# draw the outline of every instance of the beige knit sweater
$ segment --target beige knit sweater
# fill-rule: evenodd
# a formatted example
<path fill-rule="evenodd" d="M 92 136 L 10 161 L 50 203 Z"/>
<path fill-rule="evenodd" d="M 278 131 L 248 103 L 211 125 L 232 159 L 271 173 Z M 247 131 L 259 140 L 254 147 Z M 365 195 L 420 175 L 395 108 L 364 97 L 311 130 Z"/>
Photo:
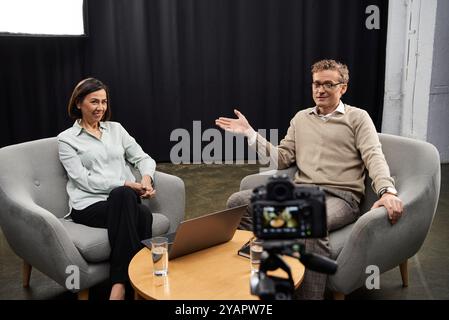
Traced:
<path fill-rule="evenodd" d="M 299 170 L 294 178 L 296 183 L 314 184 L 325 187 L 330 187 L 352 192 L 359 203 L 365 191 L 364 182 L 366 168 L 373 181 L 372 185 L 373 189 L 377 194 L 383 187 L 394 187 L 394 180 L 390 175 L 390 171 L 383 154 L 376 129 L 368 113 L 364 110 L 345 104 L 345 113 L 332 116 L 329 120 L 324 121 L 312 112 L 313 108 L 299 111 L 291 121 L 285 137 L 276 148 L 258 133 L 257 137 L 258 153 L 263 150 L 271 157 L 277 152 L 278 159 L 278 169 L 283 169 L 292 166 L 296 161 Z"/>

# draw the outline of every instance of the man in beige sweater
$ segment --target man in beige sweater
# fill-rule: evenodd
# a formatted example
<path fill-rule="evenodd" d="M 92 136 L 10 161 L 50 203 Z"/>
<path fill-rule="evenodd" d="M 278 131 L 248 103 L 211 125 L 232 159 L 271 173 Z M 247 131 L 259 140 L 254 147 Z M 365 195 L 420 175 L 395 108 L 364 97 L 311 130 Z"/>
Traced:
<path fill-rule="evenodd" d="M 391 224 L 396 224 L 403 212 L 402 201 L 398 198 L 389 169 L 384 157 L 375 127 L 368 113 L 364 110 L 344 104 L 340 99 L 348 89 L 349 73 L 347 66 L 333 60 L 322 60 L 312 65 L 312 90 L 315 107 L 299 111 L 292 119 L 285 137 L 276 148 L 253 129 L 243 114 L 235 110 L 237 119 L 221 117 L 215 123 L 224 130 L 247 136 L 249 145 L 256 148 L 259 154 L 275 159 L 278 169 L 288 168 L 294 164 L 299 168 L 294 180 L 298 185 L 318 185 L 326 192 L 327 223 L 329 231 L 335 230 L 355 221 L 360 215 L 359 204 L 364 193 L 365 168 L 372 179 L 373 190 L 378 194 L 379 200 L 373 204 L 373 208 L 382 206 L 386 207 Z M 297 296 L 302 299 L 323 299 L 326 281 L 326 275 L 307 270 Z M 304 241 L 306 251 L 330 257 L 328 237 L 323 239 L 308 239 Z M 229 207 L 248 203 L 252 190 L 244 190 L 231 196 L 228 202 Z M 248 213 L 241 221 L 240 228 L 251 230 L 253 221 Z"/>

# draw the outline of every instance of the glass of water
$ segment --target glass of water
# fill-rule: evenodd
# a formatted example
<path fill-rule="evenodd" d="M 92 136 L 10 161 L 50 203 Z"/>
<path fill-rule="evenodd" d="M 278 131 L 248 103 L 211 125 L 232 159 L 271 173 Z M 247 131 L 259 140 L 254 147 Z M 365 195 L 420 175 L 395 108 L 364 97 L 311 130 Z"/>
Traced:
<path fill-rule="evenodd" d="M 151 239 L 151 247 L 153 266 L 153 272 L 154 276 L 166 276 L 168 273 L 168 239 L 165 237 L 155 237 Z"/>
<path fill-rule="evenodd" d="M 250 243 L 250 253 L 251 273 L 255 273 L 259 272 L 260 262 L 261 264 L 261 258 L 263 250 L 263 241 L 259 239 L 255 238 Z"/>

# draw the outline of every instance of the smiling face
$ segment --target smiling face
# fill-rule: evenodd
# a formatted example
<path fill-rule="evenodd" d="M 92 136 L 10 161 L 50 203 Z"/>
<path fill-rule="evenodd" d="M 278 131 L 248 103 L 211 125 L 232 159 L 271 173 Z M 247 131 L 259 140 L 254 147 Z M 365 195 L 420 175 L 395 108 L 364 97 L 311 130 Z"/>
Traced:
<path fill-rule="evenodd" d="M 331 111 L 337 107 L 342 96 L 346 92 L 347 88 L 347 84 L 343 83 L 340 75 L 338 71 L 334 70 L 324 70 L 313 73 L 313 81 L 312 90 L 313 98 L 318 108 L 322 111 L 327 112 Z"/>
<path fill-rule="evenodd" d="M 82 116 L 82 120 L 84 123 L 88 123 L 92 125 L 97 124 L 100 122 L 105 114 L 108 107 L 107 95 L 105 89 L 100 89 L 89 94 L 85 96 L 81 103 L 76 106 L 80 109 Z"/>

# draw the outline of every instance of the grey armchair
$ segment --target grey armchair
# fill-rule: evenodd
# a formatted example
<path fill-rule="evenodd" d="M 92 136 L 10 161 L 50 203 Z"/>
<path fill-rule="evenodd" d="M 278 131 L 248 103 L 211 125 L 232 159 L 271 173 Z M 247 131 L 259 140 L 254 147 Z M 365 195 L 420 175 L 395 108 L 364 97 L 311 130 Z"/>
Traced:
<path fill-rule="evenodd" d="M 17 255 L 23 259 L 24 276 L 23 283 L 25 287 L 29 285 L 31 268 L 36 268 L 67 289 L 66 280 L 69 275 L 66 271 L 67 266 L 73 265 L 78 266 L 80 273 L 80 286 L 69 291 L 78 292 L 80 300 L 88 297 L 88 288 L 109 278 L 109 265 L 108 260 L 110 249 L 106 229 L 88 227 L 62 218 L 68 213 L 68 196 L 66 192 L 66 173 L 58 158 L 57 138 L 48 138 L 0 148 L 0 225 L 10 246 Z M 185 190 L 183 181 L 177 177 L 156 171 L 154 179 L 158 197 L 143 202 L 151 208 L 154 215 L 152 232 L 154 236 L 175 231 L 184 216 L 185 202 Z M 132 171 L 139 179 L 137 171 Z"/>
<path fill-rule="evenodd" d="M 364 285 L 367 278 L 366 267 L 370 265 L 377 265 L 382 273 L 399 265 L 404 287 L 408 285 L 407 261 L 420 249 L 429 230 L 437 207 L 440 189 L 440 162 L 438 150 L 429 143 L 402 137 L 385 134 L 379 134 L 382 148 L 391 171 L 391 175 L 395 178 L 397 189 L 405 207 L 405 211 L 403 216 L 396 225 L 392 226 L 387 219 L 387 213 L 385 208 L 370 209 L 377 198 L 371 187 L 371 180 L 368 176 L 365 181 L 366 195 L 360 206 L 362 215 L 356 222 L 330 233 L 331 257 L 337 261 L 338 267 L 336 274 L 328 277 L 327 287 L 334 292 L 334 299 L 344 299 L 345 295 Z M 241 181 L 240 190 L 251 189 L 266 182 L 269 175 L 254 174 L 246 177 Z M 279 174 L 285 173 L 293 178 L 297 169 L 295 165 L 289 169 L 276 171 Z"/>

